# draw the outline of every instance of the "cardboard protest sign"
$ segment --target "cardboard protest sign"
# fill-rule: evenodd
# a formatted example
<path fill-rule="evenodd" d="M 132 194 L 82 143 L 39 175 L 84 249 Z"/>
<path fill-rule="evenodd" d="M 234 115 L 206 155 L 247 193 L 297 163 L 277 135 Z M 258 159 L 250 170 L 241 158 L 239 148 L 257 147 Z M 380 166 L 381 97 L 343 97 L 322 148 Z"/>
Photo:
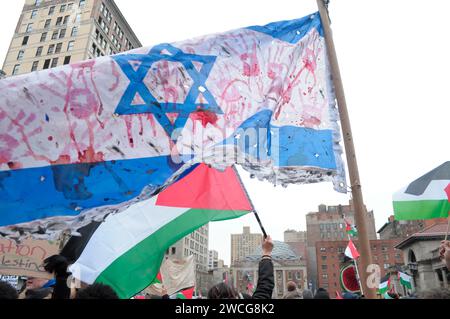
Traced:
<path fill-rule="evenodd" d="M 53 276 L 45 271 L 42 264 L 46 258 L 59 253 L 59 246 L 57 242 L 53 242 L 42 240 L 27 239 L 18 244 L 13 240 L 0 237 L 0 274 L 7 275 L 15 275 L 48 279 L 51 279 Z"/>

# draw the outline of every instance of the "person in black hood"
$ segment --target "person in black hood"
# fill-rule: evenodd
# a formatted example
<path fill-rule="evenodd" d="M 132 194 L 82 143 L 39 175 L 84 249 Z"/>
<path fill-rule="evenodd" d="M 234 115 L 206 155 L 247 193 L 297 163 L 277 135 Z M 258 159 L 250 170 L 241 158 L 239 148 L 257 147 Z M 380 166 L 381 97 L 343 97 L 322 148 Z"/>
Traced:
<path fill-rule="evenodd" d="M 54 255 L 44 260 L 44 269 L 49 273 L 53 274 L 55 278 L 56 283 L 55 283 L 52 295 L 52 299 L 70 299 L 71 291 L 68 284 L 68 279 L 71 274 L 67 271 L 69 263 L 66 257 L 59 255 Z"/>
<path fill-rule="evenodd" d="M 327 290 L 323 288 L 318 288 L 315 295 L 314 294 L 314 299 L 330 299 L 330 298 L 329 294 Z"/>

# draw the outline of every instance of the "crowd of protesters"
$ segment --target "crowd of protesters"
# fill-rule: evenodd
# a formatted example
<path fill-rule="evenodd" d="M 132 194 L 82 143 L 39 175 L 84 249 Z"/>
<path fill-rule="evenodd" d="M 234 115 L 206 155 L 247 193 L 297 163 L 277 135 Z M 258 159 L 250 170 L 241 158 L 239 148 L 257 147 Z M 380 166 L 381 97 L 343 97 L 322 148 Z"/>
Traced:
<path fill-rule="evenodd" d="M 69 264 L 66 258 L 59 255 L 48 257 L 44 262 L 44 266 L 45 270 L 53 275 L 54 279 L 50 280 L 35 278 L 28 278 L 23 289 L 19 292 L 13 287 L 5 282 L 0 281 L 0 299 L 120 299 L 115 291 L 109 286 L 97 283 L 77 290 L 69 288 L 68 284 L 68 280 L 71 274 L 68 271 Z M 263 249 L 263 255 L 259 263 L 257 286 L 252 296 L 246 293 L 240 293 L 230 286 L 224 283 L 217 284 L 208 291 L 207 299 L 271 299 L 274 287 L 274 272 L 272 258 L 273 240 L 269 237 L 264 240 L 262 247 Z M 315 293 L 307 289 L 300 291 L 295 282 L 287 282 L 287 291 L 282 298 L 285 299 L 332 299 L 326 289 L 319 287 Z M 387 299 L 450 299 L 450 289 L 433 289 L 406 296 L 402 296 L 394 292 L 388 292 L 382 298 Z M 439 249 L 440 257 L 450 270 L 450 241 L 443 241 Z M 340 299 L 363 299 L 364 297 L 357 294 L 347 293 L 343 293 Z M 166 293 L 161 299 L 168 299 L 170 298 Z"/>

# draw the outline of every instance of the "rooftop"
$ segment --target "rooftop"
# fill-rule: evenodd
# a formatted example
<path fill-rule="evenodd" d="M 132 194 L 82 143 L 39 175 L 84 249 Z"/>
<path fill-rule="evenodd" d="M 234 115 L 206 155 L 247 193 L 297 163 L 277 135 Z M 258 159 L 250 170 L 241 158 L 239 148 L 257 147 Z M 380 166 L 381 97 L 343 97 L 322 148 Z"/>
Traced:
<path fill-rule="evenodd" d="M 439 239 L 444 237 L 447 231 L 448 226 L 447 223 L 439 223 L 426 228 L 423 230 L 419 232 L 412 235 L 403 241 L 398 244 L 395 248 L 400 249 L 412 243 L 417 240 L 428 240 Z"/>

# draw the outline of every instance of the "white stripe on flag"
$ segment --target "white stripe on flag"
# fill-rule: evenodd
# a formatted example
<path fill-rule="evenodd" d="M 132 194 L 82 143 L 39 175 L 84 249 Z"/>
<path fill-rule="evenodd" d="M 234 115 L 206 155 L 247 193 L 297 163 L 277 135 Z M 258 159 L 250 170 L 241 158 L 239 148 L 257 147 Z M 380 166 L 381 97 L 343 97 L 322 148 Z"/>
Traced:
<path fill-rule="evenodd" d="M 74 273 L 75 277 L 88 284 L 94 283 L 97 277 L 116 259 L 162 227 L 172 221 L 190 209 L 159 206 L 155 210 L 155 204 L 158 196 L 152 198 L 134 205 L 122 212 L 108 217 L 105 222 L 101 224 L 91 238 L 77 261 L 70 268 Z"/>
<path fill-rule="evenodd" d="M 423 194 L 418 196 L 414 195 L 405 193 L 405 192 L 409 185 L 404 187 L 393 195 L 393 201 L 406 201 L 429 200 L 439 200 L 448 199 L 445 189 L 449 184 L 450 180 L 434 180 L 430 182 L 430 183 Z"/>

